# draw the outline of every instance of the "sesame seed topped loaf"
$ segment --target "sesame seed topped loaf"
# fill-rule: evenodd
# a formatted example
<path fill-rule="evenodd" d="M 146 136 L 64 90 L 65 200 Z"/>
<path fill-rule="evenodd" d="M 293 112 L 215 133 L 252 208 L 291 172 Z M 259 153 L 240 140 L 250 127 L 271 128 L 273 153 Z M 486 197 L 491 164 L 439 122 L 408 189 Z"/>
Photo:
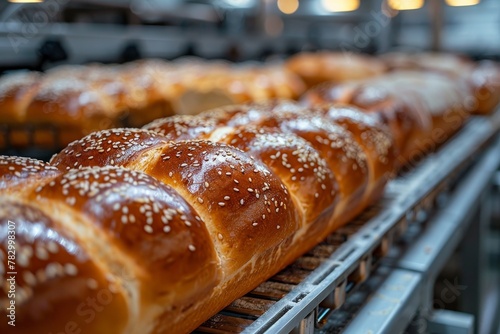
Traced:
<path fill-rule="evenodd" d="M 293 101 L 274 100 L 266 102 L 235 105 L 206 111 L 196 116 L 183 115 L 155 120 L 142 128 L 119 128 L 94 132 L 71 143 L 46 163 L 31 159 L 0 156 L 0 276 L 6 282 L 9 230 L 15 223 L 18 249 L 18 293 L 15 300 L 18 311 L 16 330 L 23 334 L 76 331 L 100 334 L 117 333 L 189 333 L 226 306 L 281 270 L 380 198 L 387 182 L 395 173 L 400 152 L 398 145 L 407 141 L 414 128 L 406 129 L 405 119 L 396 117 L 401 110 L 370 111 L 344 104 L 324 104 L 309 108 Z M 421 109 L 409 118 L 423 126 L 431 116 L 429 109 Z M 8 283 L 0 292 L 0 304 L 10 304 Z M 10 329 L 4 321 L 0 326 L 0 333 Z M 384 115 L 396 118 L 394 122 L 384 119 Z M 0 315 L 5 316 L 6 308 L 2 308 Z"/>

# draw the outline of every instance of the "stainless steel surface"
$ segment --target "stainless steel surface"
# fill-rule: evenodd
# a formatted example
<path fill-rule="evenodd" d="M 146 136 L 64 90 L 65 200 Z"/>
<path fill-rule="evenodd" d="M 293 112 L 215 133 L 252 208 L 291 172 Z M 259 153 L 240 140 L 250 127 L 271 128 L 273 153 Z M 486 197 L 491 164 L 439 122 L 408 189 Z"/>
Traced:
<path fill-rule="evenodd" d="M 450 334 L 474 334 L 474 317 L 470 315 L 462 313 L 445 310 L 436 310 L 433 314 L 430 320 L 429 329 L 429 333 Z"/>
<path fill-rule="evenodd" d="M 421 273 L 425 283 L 422 288 L 422 300 L 418 317 L 414 322 L 412 333 L 426 333 L 433 328 L 433 321 L 436 307 L 442 308 L 461 297 L 464 312 L 470 313 L 469 317 L 480 319 L 482 314 L 483 296 L 483 283 L 486 254 L 483 248 L 488 220 L 486 216 L 489 205 L 490 186 L 496 170 L 500 164 L 500 137 L 493 144 L 487 150 L 479 162 L 462 178 L 450 197 L 446 206 L 438 211 L 426 224 L 425 228 L 414 226 L 418 233 L 417 237 L 408 239 L 405 243 L 408 247 L 394 247 L 383 263 L 399 269 L 410 270 Z M 451 281 L 445 280 L 443 288 L 439 296 L 434 295 L 434 286 L 437 277 L 449 260 L 460 242 L 462 246 L 461 268 L 465 268 L 460 281 L 456 277 Z M 482 323 L 472 322 L 473 332 L 482 333 L 481 329 Z"/>
<path fill-rule="evenodd" d="M 371 334 L 382 333 L 399 333 L 403 332 L 412 319 L 420 304 L 422 279 L 421 274 L 406 270 L 395 269 L 393 270 L 381 266 L 370 280 L 377 279 L 380 271 L 386 271 L 388 276 L 384 280 L 380 287 L 371 293 L 371 295 L 359 296 L 360 302 L 364 304 L 353 319 L 341 333 L 348 334 L 371 333 Z M 333 332 L 331 327 L 324 334 Z M 336 324 L 332 321 L 333 329 Z"/>
<path fill-rule="evenodd" d="M 493 146 L 488 150 L 487 156 L 482 160 L 480 165 L 476 166 L 460 183 L 449 200 L 454 205 L 448 205 L 439 212 L 436 217 L 433 217 L 427 227 L 422 233 L 422 235 L 413 242 L 410 248 L 395 265 L 399 268 L 428 273 L 435 276 L 442 267 L 466 232 L 470 219 L 468 219 L 480 202 L 481 196 L 488 187 L 494 174 L 496 169 L 500 164 L 500 142 L 498 139 Z"/>
<path fill-rule="evenodd" d="M 316 328 L 327 320 L 324 316 L 334 314 L 333 310 L 343 304 L 346 296 L 352 293 L 364 281 L 370 276 L 373 266 L 391 247 L 392 242 L 406 230 L 408 223 L 423 216 L 439 203 L 440 197 L 480 153 L 498 130 L 500 112 L 490 117 L 478 117 L 471 119 L 465 127 L 452 139 L 410 171 L 390 183 L 382 200 L 355 221 L 334 233 L 323 242 L 298 260 L 293 264 L 247 295 L 247 297 L 267 299 L 265 312 L 259 315 L 251 314 L 248 310 L 232 306 L 215 317 L 217 321 L 212 319 L 199 328 L 197 332 L 212 333 L 242 332 L 249 333 L 289 333 L 295 329 L 299 333 L 307 333 L 298 328 L 311 328 L 302 320 L 307 318 L 307 324 L 312 314 L 316 314 Z M 234 331 L 221 330 L 225 321 L 240 319 L 251 320 Z M 454 213 L 450 217 L 457 220 L 460 214 Z M 465 199 L 459 199 L 458 205 L 465 204 Z"/>

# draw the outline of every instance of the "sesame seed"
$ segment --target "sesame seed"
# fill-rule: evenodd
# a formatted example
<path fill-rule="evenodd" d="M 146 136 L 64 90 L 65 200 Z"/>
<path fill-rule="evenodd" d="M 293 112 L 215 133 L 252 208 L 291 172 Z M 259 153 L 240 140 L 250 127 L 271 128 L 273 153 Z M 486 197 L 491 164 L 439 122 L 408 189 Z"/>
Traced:
<path fill-rule="evenodd" d="M 253 192 L 255 191 L 251 188 L 248 188 L 247 191 L 249 192 Z"/>
<path fill-rule="evenodd" d="M 224 196 L 224 200 L 228 201 L 229 199 L 230 201 L 230 196 Z"/>
<path fill-rule="evenodd" d="M 167 233 L 171 231 L 171 227 L 167 225 L 168 226 L 164 226 L 163 229 L 164 232 Z"/>
<path fill-rule="evenodd" d="M 194 245 L 189 245 L 188 248 L 191 252 L 194 252 L 196 249 Z"/>
<path fill-rule="evenodd" d="M 89 288 L 94 290 L 98 288 L 98 284 L 95 280 L 90 278 L 90 279 L 87 280 L 87 285 Z"/>
<path fill-rule="evenodd" d="M 36 249 L 36 257 L 41 260 L 47 260 L 49 258 L 49 254 L 48 253 L 44 248 L 38 247 Z"/>
<path fill-rule="evenodd" d="M 219 202 L 218 205 L 222 207 L 226 205 L 225 204 L 224 202 Z"/>
<path fill-rule="evenodd" d="M 146 225 L 145 224 L 144 229 L 147 233 L 151 234 L 153 233 L 153 229 L 150 225 Z"/>
<path fill-rule="evenodd" d="M 64 271 L 70 276 L 75 276 L 78 272 L 78 270 L 76 266 L 70 263 L 68 263 L 64 265 Z"/>
<path fill-rule="evenodd" d="M 49 252 L 54 253 L 54 254 L 58 252 L 58 248 L 57 244 L 53 241 L 49 241 L 47 245 L 47 248 Z"/>
<path fill-rule="evenodd" d="M 36 277 L 30 272 L 29 271 L 25 271 L 23 275 L 24 281 L 30 286 L 35 286 L 37 281 Z"/>
<path fill-rule="evenodd" d="M 204 201 L 202 198 L 198 197 L 197 199 L 200 204 L 202 204 Z"/>

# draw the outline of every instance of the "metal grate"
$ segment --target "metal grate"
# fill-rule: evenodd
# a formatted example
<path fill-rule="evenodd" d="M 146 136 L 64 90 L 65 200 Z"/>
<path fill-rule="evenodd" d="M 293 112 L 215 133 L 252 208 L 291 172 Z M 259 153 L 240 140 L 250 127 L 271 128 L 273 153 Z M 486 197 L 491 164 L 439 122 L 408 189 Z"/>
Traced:
<path fill-rule="evenodd" d="M 406 230 L 409 223 L 424 219 L 430 211 L 441 203 L 446 194 L 463 171 L 467 169 L 495 135 L 500 127 L 500 110 L 490 117 L 476 117 L 471 119 L 462 130 L 437 151 L 426 158 L 411 170 L 400 175 L 388 185 L 383 199 L 347 226 L 342 227 L 296 261 L 248 294 L 232 303 L 197 329 L 194 333 L 215 333 L 219 334 L 234 333 L 312 333 L 316 329 L 321 328 L 336 311 L 344 304 L 346 296 L 354 292 L 369 276 L 377 265 L 379 259 L 386 255 L 394 241 L 398 239 Z"/>

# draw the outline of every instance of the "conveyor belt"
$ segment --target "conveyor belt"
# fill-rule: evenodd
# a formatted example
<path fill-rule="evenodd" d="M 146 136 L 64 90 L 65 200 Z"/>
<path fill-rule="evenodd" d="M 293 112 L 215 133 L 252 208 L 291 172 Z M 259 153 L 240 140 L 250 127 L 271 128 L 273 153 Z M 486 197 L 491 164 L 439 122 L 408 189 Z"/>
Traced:
<path fill-rule="evenodd" d="M 241 333 L 310 333 L 316 328 L 321 328 L 332 314 L 344 303 L 346 296 L 354 291 L 373 271 L 380 258 L 386 255 L 393 242 L 406 230 L 407 224 L 422 217 L 436 206 L 462 172 L 470 166 L 495 135 L 500 127 L 500 110 L 490 117 L 475 117 L 469 120 L 462 130 L 434 153 L 429 155 L 414 168 L 390 182 L 383 198 L 379 203 L 362 214 L 358 219 L 329 236 L 320 244 L 292 264 L 245 296 L 237 300 L 199 327 L 196 333 Z"/>

